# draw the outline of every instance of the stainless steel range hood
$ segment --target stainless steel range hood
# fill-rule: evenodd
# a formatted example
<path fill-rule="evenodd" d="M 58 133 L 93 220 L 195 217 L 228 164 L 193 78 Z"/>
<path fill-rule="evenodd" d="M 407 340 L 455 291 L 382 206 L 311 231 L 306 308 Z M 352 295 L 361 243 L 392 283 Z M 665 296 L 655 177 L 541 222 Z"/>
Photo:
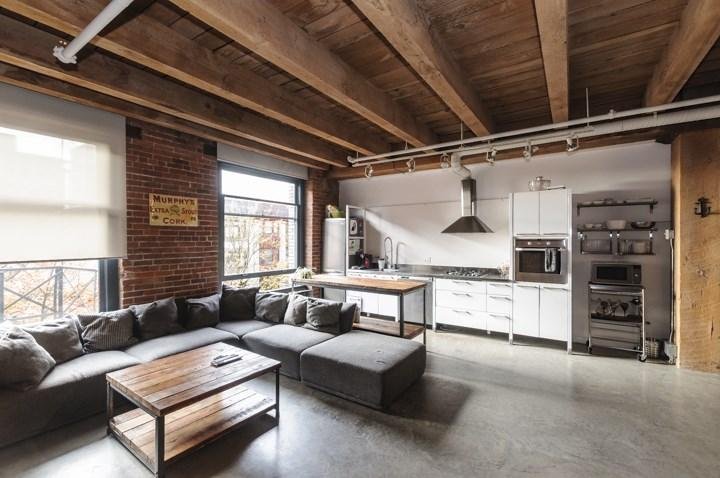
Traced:
<path fill-rule="evenodd" d="M 475 202 L 476 198 L 475 187 L 475 180 L 471 178 L 466 178 L 461 181 L 462 186 L 461 199 L 461 212 L 462 216 L 441 232 L 444 233 L 490 233 L 494 232 L 475 215 Z"/>

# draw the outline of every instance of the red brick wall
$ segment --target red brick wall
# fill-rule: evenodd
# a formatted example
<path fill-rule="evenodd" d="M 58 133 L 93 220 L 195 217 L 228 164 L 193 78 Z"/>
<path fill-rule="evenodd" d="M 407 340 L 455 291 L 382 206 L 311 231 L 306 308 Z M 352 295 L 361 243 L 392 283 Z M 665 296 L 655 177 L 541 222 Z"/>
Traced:
<path fill-rule="evenodd" d="M 326 172 L 309 168 L 308 179 L 306 186 L 306 192 L 305 215 L 306 223 L 305 246 L 305 266 L 317 271 L 322 271 L 322 253 L 323 227 L 325 215 L 325 208 L 327 204 L 337 205 L 339 201 L 339 186 L 337 180 L 328 178 Z"/>
<path fill-rule="evenodd" d="M 123 307 L 172 296 L 185 297 L 209 295 L 218 289 L 218 253 L 217 164 L 215 144 L 194 136 L 134 120 L 128 119 L 127 158 L 127 201 L 128 257 L 121 261 L 121 303 Z M 149 225 L 148 198 L 150 192 L 195 197 L 199 203 L 199 227 L 165 227 Z M 210 146 L 210 154 L 204 154 L 204 145 Z M 137 128 L 141 134 L 136 138 Z"/>

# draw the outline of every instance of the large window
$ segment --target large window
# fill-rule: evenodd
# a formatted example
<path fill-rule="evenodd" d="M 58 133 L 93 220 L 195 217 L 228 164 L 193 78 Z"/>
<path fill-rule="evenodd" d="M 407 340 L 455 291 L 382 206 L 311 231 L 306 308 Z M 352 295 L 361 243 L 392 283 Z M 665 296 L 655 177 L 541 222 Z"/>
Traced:
<path fill-rule="evenodd" d="M 222 228 L 222 280 L 232 285 L 247 286 L 256 285 L 265 291 L 290 286 L 290 275 L 301 264 L 303 228 L 301 201 L 304 184 L 302 180 L 220 163 L 221 193 L 220 201 Z"/>
<path fill-rule="evenodd" d="M 8 321 L 18 325 L 28 325 L 60 318 L 70 314 L 94 313 L 100 311 L 118 308 L 118 291 L 117 260 L 87 260 L 83 261 L 60 261 L 0 264 L 0 321 Z"/>

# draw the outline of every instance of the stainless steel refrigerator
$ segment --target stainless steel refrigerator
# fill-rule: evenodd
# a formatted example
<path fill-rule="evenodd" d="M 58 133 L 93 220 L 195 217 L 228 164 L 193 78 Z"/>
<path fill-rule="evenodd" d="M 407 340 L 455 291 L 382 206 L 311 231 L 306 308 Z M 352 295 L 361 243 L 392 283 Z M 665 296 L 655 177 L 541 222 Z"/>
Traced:
<path fill-rule="evenodd" d="M 343 218 L 326 218 L 324 224 L 322 269 L 323 273 L 346 274 L 346 220 Z M 344 290 L 326 288 L 324 291 L 325 298 L 333 300 L 345 301 L 346 295 Z"/>

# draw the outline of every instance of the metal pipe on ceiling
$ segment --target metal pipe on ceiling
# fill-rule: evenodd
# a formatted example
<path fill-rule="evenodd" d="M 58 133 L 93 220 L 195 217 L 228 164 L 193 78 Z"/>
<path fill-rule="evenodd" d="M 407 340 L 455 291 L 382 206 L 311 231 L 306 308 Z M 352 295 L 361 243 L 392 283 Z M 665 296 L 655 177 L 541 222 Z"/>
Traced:
<path fill-rule="evenodd" d="M 712 96 L 651 107 L 638 108 L 621 112 L 611 111 L 607 114 L 563 122 L 461 140 L 363 157 L 347 157 L 353 167 L 363 167 L 370 164 L 380 164 L 412 158 L 420 158 L 445 153 L 462 152 L 464 156 L 486 152 L 492 149 L 513 149 L 525 146 L 529 142 L 536 145 L 566 140 L 569 136 L 593 137 L 617 132 L 630 131 L 672 124 L 677 124 L 720 117 L 720 106 L 709 113 L 707 108 L 696 108 L 696 107 L 720 102 L 720 95 Z M 620 131 L 614 131 L 617 127 L 601 128 L 607 125 L 615 125 L 619 123 L 625 125 Z M 636 122 L 629 122 L 632 116 L 643 116 Z M 666 118 L 667 123 L 658 122 L 660 116 Z M 703 109 L 705 113 L 694 115 L 690 114 Z M 468 147 L 479 143 L 487 143 L 480 147 Z M 531 135 L 534 133 L 546 133 L 543 135 Z M 583 126 L 583 128 L 571 128 L 575 126 Z M 671 112 L 678 109 L 683 110 L 679 112 Z M 688 119 L 696 116 L 700 119 Z M 550 138 L 556 138 L 552 141 L 546 141 Z M 622 117 L 627 119 L 618 122 Z M 647 123 L 651 126 L 640 126 Z M 506 140 L 499 142 L 493 142 L 502 139 Z M 651 118 L 643 118 L 651 114 Z M 667 119 L 670 114 L 675 115 Z"/>

